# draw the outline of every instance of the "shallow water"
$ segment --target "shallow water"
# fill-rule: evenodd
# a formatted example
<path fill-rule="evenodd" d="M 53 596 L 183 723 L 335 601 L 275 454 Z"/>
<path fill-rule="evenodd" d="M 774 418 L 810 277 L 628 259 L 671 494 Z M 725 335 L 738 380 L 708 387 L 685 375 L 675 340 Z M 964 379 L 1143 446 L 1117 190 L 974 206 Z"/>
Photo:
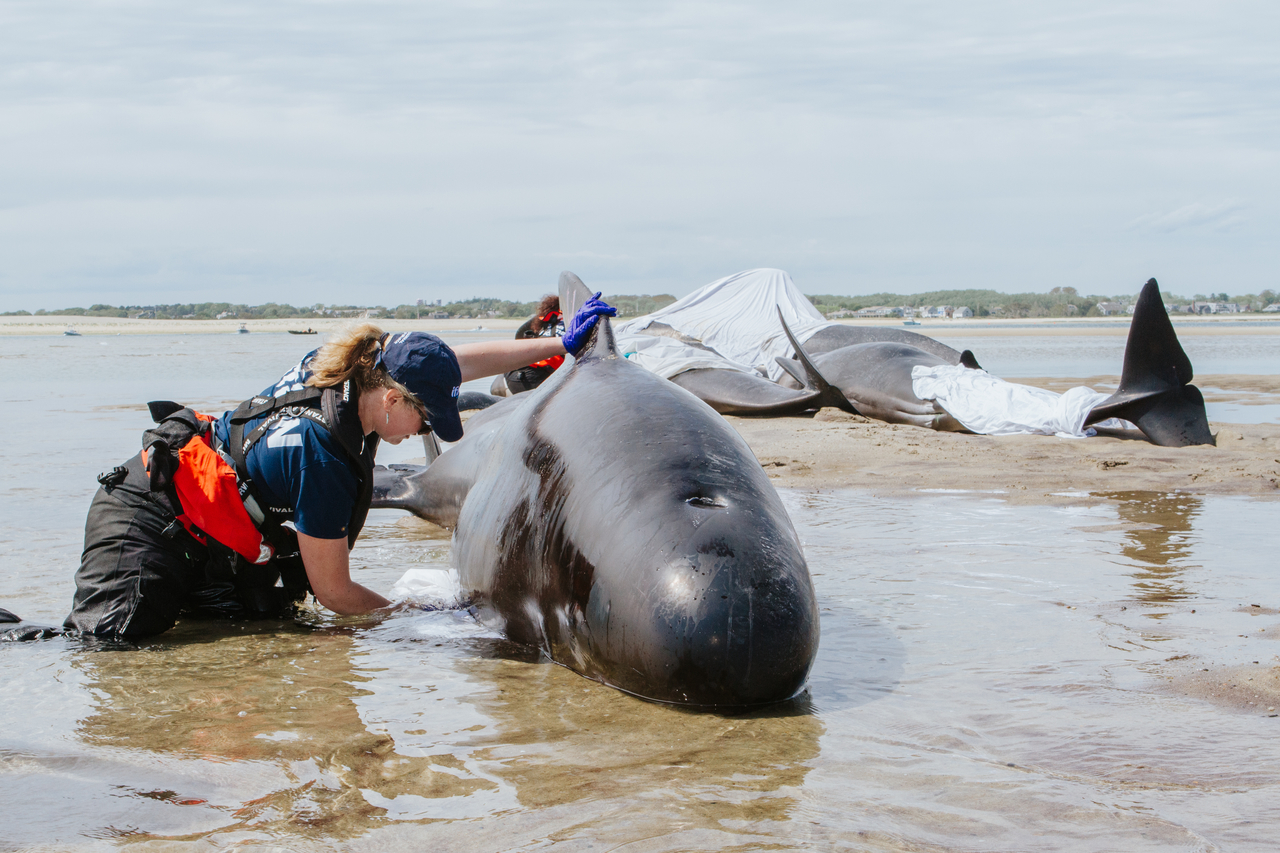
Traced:
<path fill-rule="evenodd" d="M 1026 335 L 968 336 L 930 329 L 928 335 L 958 350 L 971 349 L 985 370 L 1003 378 L 1120 375 L 1122 367 L 1126 340 L 1122 335 L 1079 335 L 1047 336 L 1030 333 Z M 1274 374 L 1280 361 L 1280 335 L 1271 334 L 1211 335 L 1182 334 L 1179 341 L 1192 363 L 1197 374 Z"/>
<path fill-rule="evenodd" d="M 1280 720 L 1265 708 L 1223 706 L 1180 695 L 1169 677 L 1188 668 L 1277 662 L 1274 502 L 1136 493 L 1084 496 L 1068 507 L 1010 506 L 994 495 L 936 492 L 889 500 L 859 492 L 782 494 L 805 544 L 822 612 L 822 644 L 807 694 L 785 706 L 747 717 L 693 714 L 632 699 L 491 637 L 460 613 L 405 613 L 376 625 L 315 615 L 311 625 L 192 623 L 138 649 L 94 649 L 61 640 L 0 646 L 6 685 L 0 744 L 1 848 L 98 849 L 145 841 L 156 847 L 323 849 L 626 850 L 844 849 L 863 850 L 1271 850 L 1280 824 Z M 47 350 L 16 366 L 2 349 L 6 376 L 30 377 L 0 390 L 9 418 L 0 485 L 0 605 L 47 623 L 64 616 L 93 476 L 135 450 L 145 415 L 135 400 L 167 396 L 212 404 L 255 391 L 298 358 L 296 341 L 237 340 L 206 377 L 210 346 L 194 338 L 153 343 L 154 356 L 130 348 L 71 366 Z M 449 545 L 430 528 L 393 511 L 375 511 L 354 559 L 359 580 L 385 591 L 408 569 L 448 566 Z"/>

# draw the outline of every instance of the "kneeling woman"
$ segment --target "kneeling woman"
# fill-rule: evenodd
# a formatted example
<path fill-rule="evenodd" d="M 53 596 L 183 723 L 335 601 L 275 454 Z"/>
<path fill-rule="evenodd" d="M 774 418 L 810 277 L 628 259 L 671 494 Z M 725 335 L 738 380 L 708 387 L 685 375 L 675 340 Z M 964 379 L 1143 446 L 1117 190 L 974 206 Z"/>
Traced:
<path fill-rule="evenodd" d="M 287 614 L 311 590 L 320 604 L 339 614 L 360 614 L 388 606 L 388 599 L 350 579 L 349 554 L 371 505 L 373 459 L 380 440 L 394 444 L 430 429 L 445 441 L 457 441 L 463 433 L 456 402 L 460 384 L 556 355 L 579 352 L 600 314 L 613 315 L 613 309 L 593 298 L 571 319 L 564 337 L 473 343 L 451 348 L 432 335 L 419 332 L 386 334 L 370 324 L 336 336 L 263 392 L 216 420 L 173 404 L 152 404 L 152 415 L 160 424 L 143 436 L 144 452 L 103 476 L 89 512 L 73 610 L 64 623 L 65 630 L 107 637 L 140 638 L 168 630 L 181 617 L 271 618 Z"/>

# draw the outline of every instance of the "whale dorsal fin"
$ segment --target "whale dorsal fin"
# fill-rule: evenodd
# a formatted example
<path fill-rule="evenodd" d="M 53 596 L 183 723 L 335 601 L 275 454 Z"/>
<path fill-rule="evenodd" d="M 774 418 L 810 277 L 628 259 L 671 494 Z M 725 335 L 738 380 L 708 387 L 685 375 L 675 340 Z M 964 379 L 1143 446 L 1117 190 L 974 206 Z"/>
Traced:
<path fill-rule="evenodd" d="M 602 316 L 598 320 L 588 342 L 578 357 L 578 361 L 593 358 L 620 358 L 609 317 Z M 559 294 L 562 315 L 567 319 L 572 317 L 577 311 L 593 294 L 575 273 L 563 271 L 559 279 Z"/>
<path fill-rule="evenodd" d="M 969 369 L 982 369 L 976 359 L 973 353 L 970 350 L 966 349 L 961 352 L 959 364 Z"/>
<path fill-rule="evenodd" d="M 821 374 L 792 332 L 786 322 L 780 307 L 775 306 L 778 318 L 788 339 L 796 353 L 797 359 L 803 370 L 803 376 L 797 373 L 780 359 L 778 361 L 779 365 L 804 385 L 805 390 L 818 392 L 818 405 L 835 407 L 858 415 L 856 409 L 840 389 L 830 384 Z"/>

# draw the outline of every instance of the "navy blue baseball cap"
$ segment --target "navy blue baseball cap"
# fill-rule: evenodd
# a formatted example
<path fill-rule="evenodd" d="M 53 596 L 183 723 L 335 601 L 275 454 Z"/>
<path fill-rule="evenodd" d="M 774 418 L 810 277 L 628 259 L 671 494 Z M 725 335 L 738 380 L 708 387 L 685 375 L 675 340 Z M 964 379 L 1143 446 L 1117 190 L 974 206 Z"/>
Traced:
<path fill-rule="evenodd" d="M 461 381 L 461 373 L 455 353 L 439 338 L 425 332 L 399 332 L 383 336 L 376 363 L 381 364 L 391 377 L 409 390 L 425 410 L 431 429 L 444 441 L 453 442 L 462 438 L 463 430 L 457 406 L 457 402 Z"/>

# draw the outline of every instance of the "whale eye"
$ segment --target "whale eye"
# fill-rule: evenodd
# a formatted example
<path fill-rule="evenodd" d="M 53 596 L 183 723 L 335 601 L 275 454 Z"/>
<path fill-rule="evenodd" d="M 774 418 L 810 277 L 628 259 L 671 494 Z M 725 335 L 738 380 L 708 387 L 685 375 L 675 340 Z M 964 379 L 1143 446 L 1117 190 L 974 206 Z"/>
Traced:
<path fill-rule="evenodd" d="M 727 502 L 722 499 L 711 498 L 704 496 L 695 496 L 686 499 L 686 503 L 692 506 L 703 508 L 727 508 Z"/>

